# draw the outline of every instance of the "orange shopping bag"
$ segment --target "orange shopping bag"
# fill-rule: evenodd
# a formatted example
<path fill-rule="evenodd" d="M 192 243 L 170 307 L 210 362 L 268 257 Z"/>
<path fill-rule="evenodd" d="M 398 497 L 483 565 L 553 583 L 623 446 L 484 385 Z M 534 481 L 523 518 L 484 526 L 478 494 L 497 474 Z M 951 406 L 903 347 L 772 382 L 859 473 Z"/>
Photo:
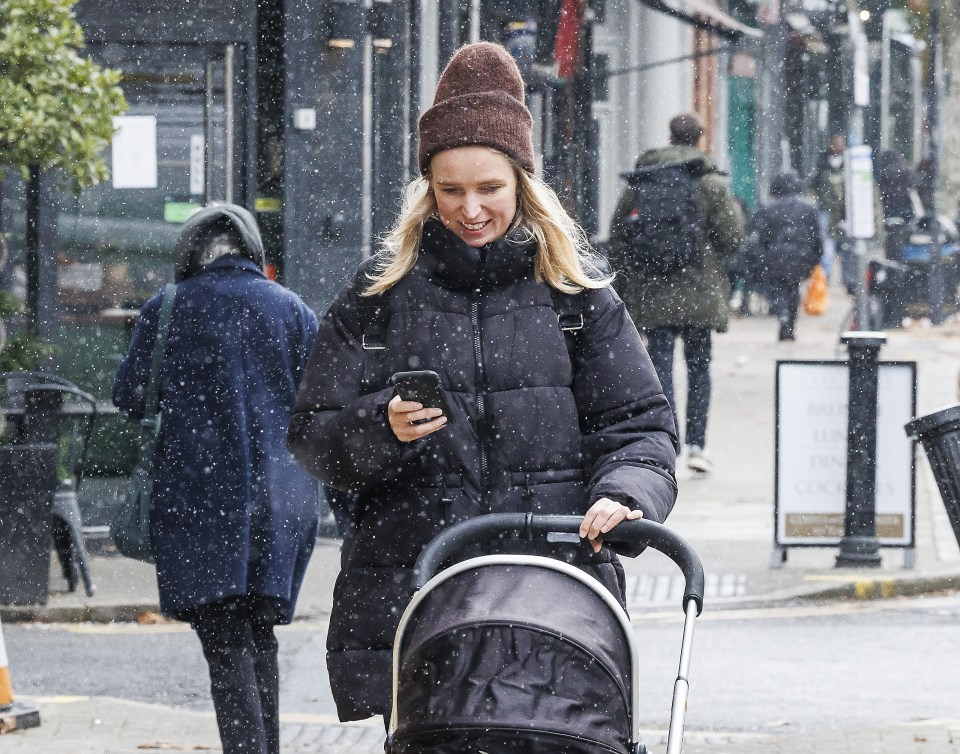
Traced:
<path fill-rule="evenodd" d="M 822 315 L 826 311 L 828 303 L 828 288 L 826 275 L 822 265 L 818 264 L 813 269 L 803 302 L 803 309 L 806 314 L 814 316 Z"/>

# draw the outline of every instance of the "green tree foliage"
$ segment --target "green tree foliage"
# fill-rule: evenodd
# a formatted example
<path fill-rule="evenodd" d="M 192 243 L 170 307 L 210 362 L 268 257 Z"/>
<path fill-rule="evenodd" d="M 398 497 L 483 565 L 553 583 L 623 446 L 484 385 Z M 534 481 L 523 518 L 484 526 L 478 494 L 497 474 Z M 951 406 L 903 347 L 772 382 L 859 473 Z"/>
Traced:
<path fill-rule="evenodd" d="M 58 169 L 75 189 L 84 188 L 105 179 L 108 172 L 102 153 L 114 135 L 113 119 L 127 108 L 120 85 L 120 71 L 102 68 L 81 53 L 84 42 L 83 33 L 72 12 L 76 0 L 0 0 L 0 175 L 7 168 L 16 170 L 27 180 L 33 167 L 45 171 Z M 0 371 L 32 368 L 50 353 L 50 348 L 27 330 L 8 340 L 0 336 Z M 0 322 L 22 309 L 11 295 L 0 296 Z"/>
<path fill-rule="evenodd" d="M 84 43 L 82 30 L 71 11 L 76 0 L 0 0 L 0 166 L 8 166 L 20 171 L 26 178 L 31 165 L 46 170 L 59 168 L 80 189 L 107 178 L 107 168 L 102 155 L 113 134 L 113 118 L 124 111 L 126 103 L 119 85 L 121 72 L 103 68 L 81 54 Z"/>

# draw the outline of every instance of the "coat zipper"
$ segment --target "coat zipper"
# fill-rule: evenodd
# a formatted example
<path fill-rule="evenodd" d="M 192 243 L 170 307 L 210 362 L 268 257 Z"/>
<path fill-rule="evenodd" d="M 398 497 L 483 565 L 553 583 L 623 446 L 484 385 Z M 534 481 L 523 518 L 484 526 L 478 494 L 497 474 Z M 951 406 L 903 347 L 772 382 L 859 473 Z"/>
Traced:
<path fill-rule="evenodd" d="M 479 313 L 479 307 L 482 290 L 481 285 L 483 268 L 488 248 L 485 244 L 480 251 L 480 266 L 477 286 L 474 290 L 474 295 L 470 308 L 474 347 L 476 382 L 477 430 L 479 443 L 480 465 L 480 509 L 487 513 L 488 502 L 487 497 L 488 475 L 486 401 L 486 384 L 482 348 L 482 334 Z"/>

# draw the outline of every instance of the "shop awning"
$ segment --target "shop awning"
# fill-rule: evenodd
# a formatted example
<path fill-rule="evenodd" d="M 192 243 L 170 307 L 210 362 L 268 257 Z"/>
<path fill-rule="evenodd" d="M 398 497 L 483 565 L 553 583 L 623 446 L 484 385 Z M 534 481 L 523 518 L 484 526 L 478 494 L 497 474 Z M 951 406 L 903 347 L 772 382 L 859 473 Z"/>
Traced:
<path fill-rule="evenodd" d="M 738 41 L 744 38 L 762 39 L 763 34 L 760 30 L 744 24 L 727 14 L 709 0 L 639 0 L 644 5 L 678 19 L 695 27 L 713 32 L 723 38 L 733 41 Z"/>

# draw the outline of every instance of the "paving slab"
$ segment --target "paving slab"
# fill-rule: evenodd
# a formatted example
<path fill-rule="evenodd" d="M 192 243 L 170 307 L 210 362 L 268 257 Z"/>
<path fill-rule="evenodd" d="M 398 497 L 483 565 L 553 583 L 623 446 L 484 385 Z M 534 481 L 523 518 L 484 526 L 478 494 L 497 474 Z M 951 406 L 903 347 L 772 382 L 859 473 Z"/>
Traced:
<path fill-rule="evenodd" d="M 38 697 L 25 700 L 40 707 L 44 722 L 39 728 L 0 735 L 0 752 L 16 754 L 139 754 L 143 752 L 221 752 L 213 712 L 195 712 L 107 697 Z M 791 731 L 788 726 L 762 731 L 687 730 L 684 739 L 685 754 L 905 754 L 960 754 L 960 719 L 952 720 L 920 720 L 878 727 L 807 732 Z M 343 725 L 323 716 L 281 715 L 281 744 L 283 754 L 382 754 L 384 733 L 380 719 Z M 667 739 L 666 730 L 644 729 L 641 736 L 652 752 L 664 752 Z"/>

